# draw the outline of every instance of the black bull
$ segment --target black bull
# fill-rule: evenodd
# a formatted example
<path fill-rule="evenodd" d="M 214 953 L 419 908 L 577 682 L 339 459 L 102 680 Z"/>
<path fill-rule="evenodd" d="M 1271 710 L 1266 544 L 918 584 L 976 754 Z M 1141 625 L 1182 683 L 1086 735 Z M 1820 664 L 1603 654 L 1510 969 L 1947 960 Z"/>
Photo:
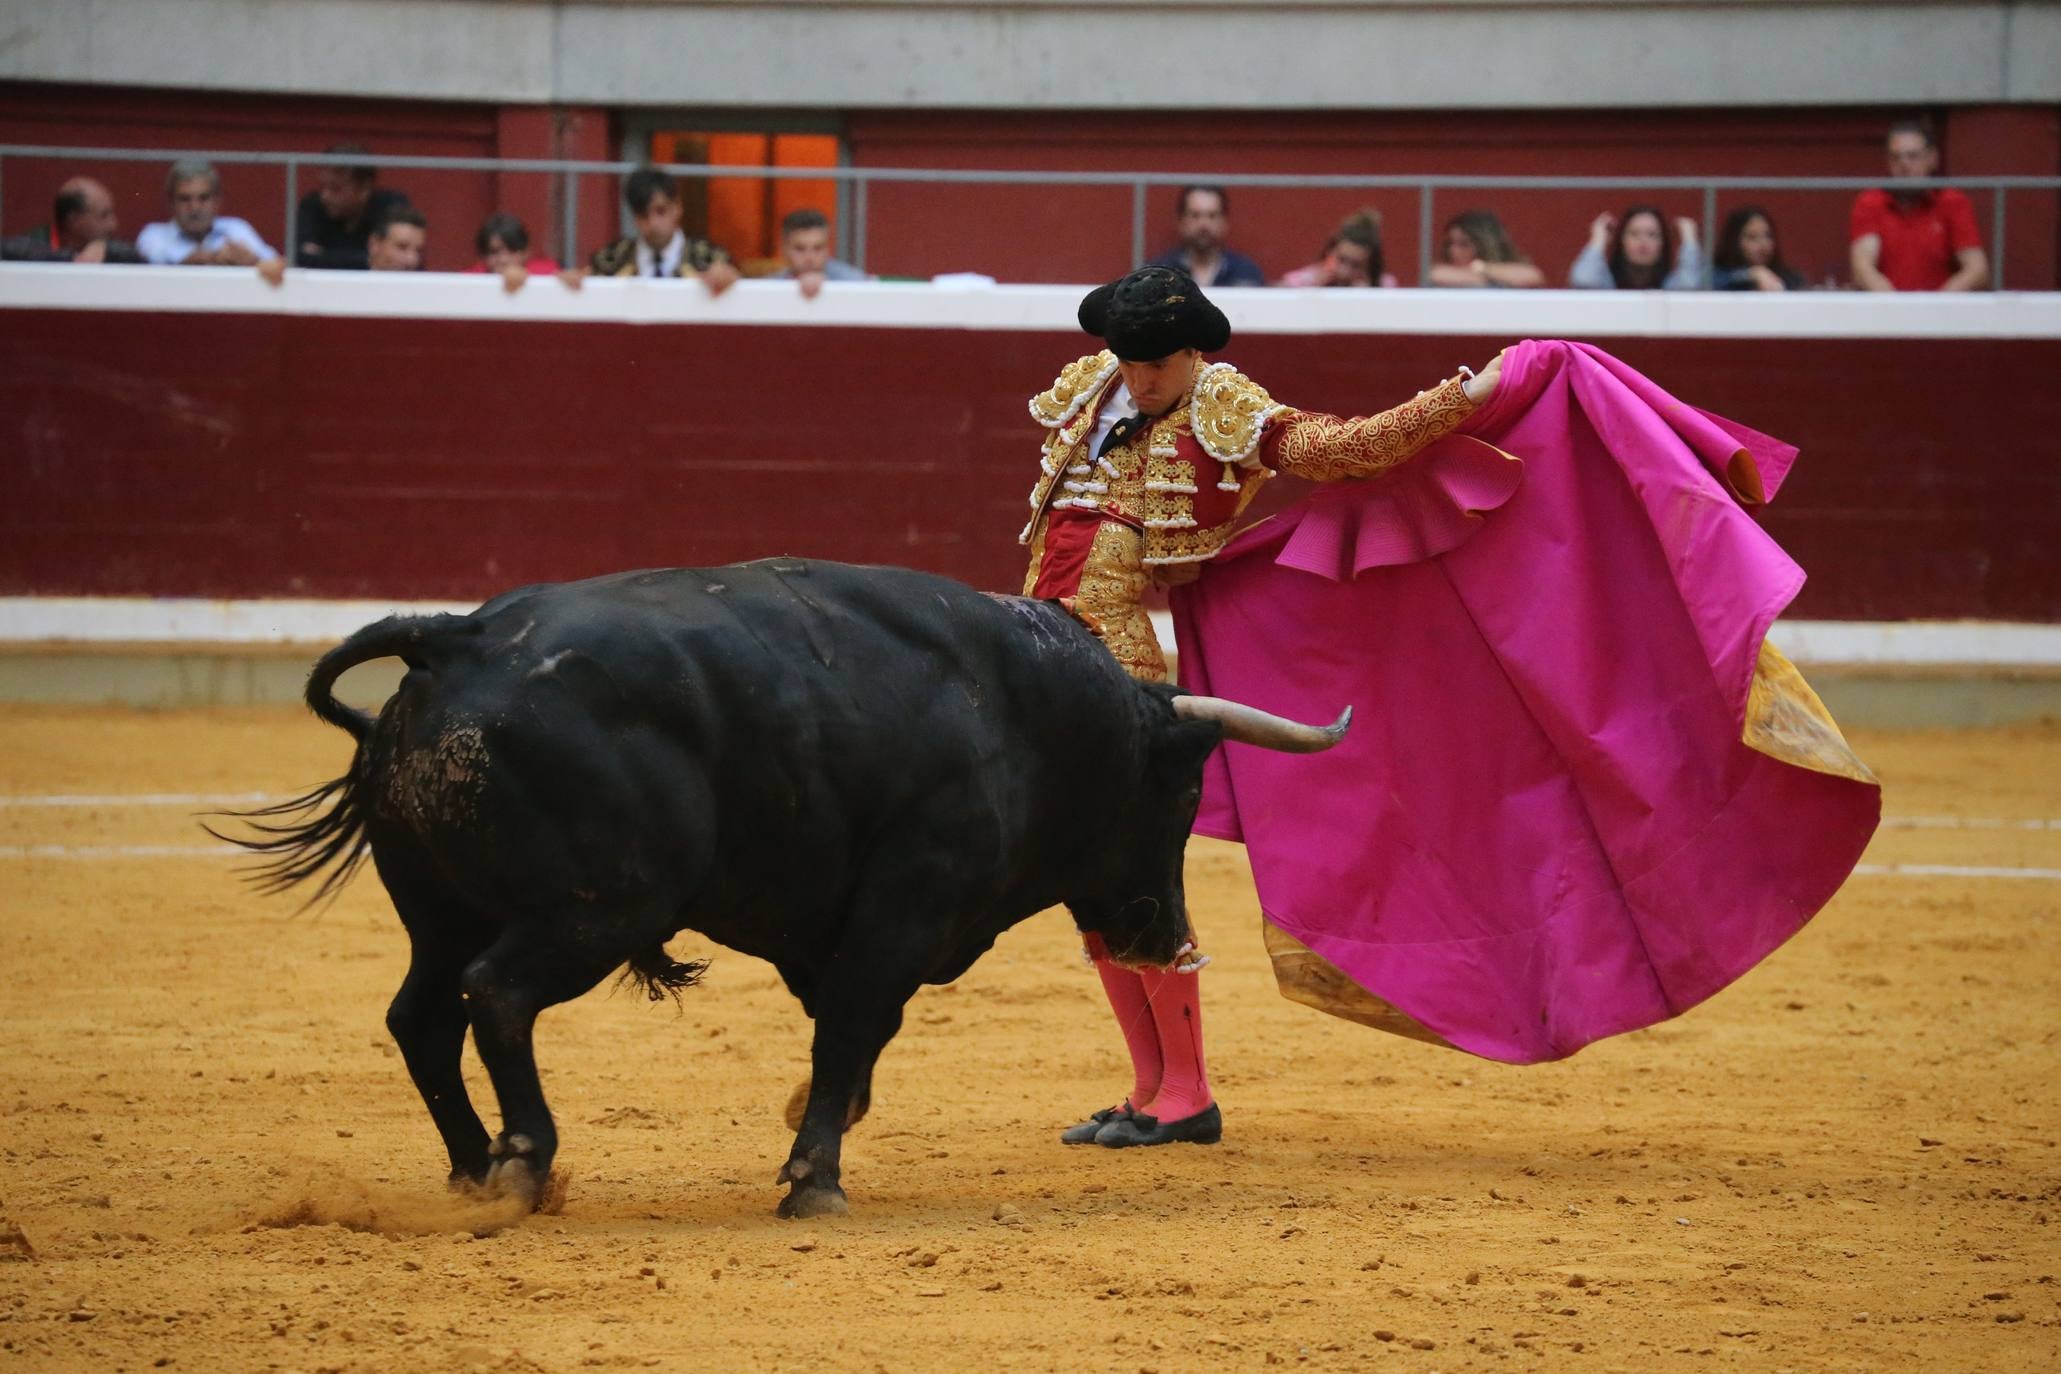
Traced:
<path fill-rule="evenodd" d="M 263 835 L 237 841 L 272 855 L 263 875 L 277 889 L 326 872 L 322 893 L 346 880 L 368 850 L 411 939 L 412 961 L 387 1020 L 448 1151 L 452 1178 L 540 1194 L 558 1144 L 532 1055 L 533 1022 L 544 1008 L 577 997 L 623 966 L 657 999 L 702 971 L 669 958 L 664 943 L 683 928 L 773 963 L 815 1024 L 812 1080 L 783 1180 L 783 1215 L 841 1211 L 840 1136 L 867 1108 L 873 1066 L 920 985 L 955 980 L 1012 924 L 1061 902 L 1122 961 L 1165 966 L 1189 938 L 1181 864 L 1206 755 L 1225 737 L 1291 750 L 1328 748 L 1347 721 L 1322 730 L 1129 677 L 1093 635 L 1055 604 L 982 594 L 950 580 L 903 570 L 772 559 L 719 569 L 647 571 L 512 591 L 463 616 L 394 617 L 364 628 L 317 663 L 306 692 L 312 710 L 359 740 L 346 775 L 287 804 L 251 814 Z M 389 655 L 410 668 L 376 719 L 337 703 L 330 689 L 346 668 Z M 504 1132 L 490 1138 L 461 1081 L 460 1054 L 468 1026 L 500 1104 Z"/>

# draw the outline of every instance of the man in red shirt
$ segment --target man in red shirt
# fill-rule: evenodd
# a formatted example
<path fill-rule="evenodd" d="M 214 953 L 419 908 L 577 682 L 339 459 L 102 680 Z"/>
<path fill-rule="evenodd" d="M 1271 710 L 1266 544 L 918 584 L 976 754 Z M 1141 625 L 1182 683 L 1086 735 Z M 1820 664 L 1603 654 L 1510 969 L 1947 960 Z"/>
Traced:
<path fill-rule="evenodd" d="M 1856 197 L 1850 216 L 1850 263 L 1857 286 L 1874 291 L 1973 291 L 1988 287 L 1989 269 L 1968 197 L 1957 188 L 1936 189 L 1870 189 Z M 1893 125 L 1887 139 L 1888 169 L 1894 178 L 1927 178 L 1937 174 L 1939 154 L 1929 126 L 1910 120 Z"/>

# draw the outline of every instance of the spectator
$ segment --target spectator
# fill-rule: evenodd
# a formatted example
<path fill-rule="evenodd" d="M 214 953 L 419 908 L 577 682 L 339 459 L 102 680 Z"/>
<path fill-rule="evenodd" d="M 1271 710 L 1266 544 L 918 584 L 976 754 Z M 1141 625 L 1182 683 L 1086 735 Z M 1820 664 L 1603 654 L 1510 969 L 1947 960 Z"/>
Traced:
<path fill-rule="evenodd" d="M 1450 219 L 1444 227 L 1440 261 L 1432 265 L 1428 285 L 1436 287 L 1479 287 L 1534 288 L 1544 285 L 1544 274 L 1517 250 L 1496 214 L 1486 210 L 1468 210 Z"/>
<path fill-rule="evenodd" d="M 1182 188 L 1177 206 L 1176 229 L 1180 244 L 1145 265 L 1166 267 L 1185 272 L 1202 287 L 1264 286 L 1264 276 L 1256 262 L 1225 247 L 1229 226 L 1227 192 L 1215 185 L 1193 185 Z"/>
<path fill-rule="evenodd" d="M 826 281 L 864 281 L 872 279 L 859 268 L 830 256 L 829 220 L 821 211 L 810 208 L 799 208 L 786 215 L 781 223 L 781 250 L 785 265 L 772 278 L 796 280 L 803 298 L 814 298 Z"/>
<path fill-rule="evenodd" d="M 1635 205 L 1626 209 L 1621 217 L 1605 212 L 1593 220 L 1589 241 L 1570 270 L 1570 286 L 1585 289 L 1645 289 L 1692 290 L 1700 288 L 1704 271 L 1696 222 L 1683 216 L 1675 220 L 1680 250 L 1670 243 L 1663 214 L 1651 205 Z"/>
<path fill-rule="evenodd" d="M 422 271 L 427 236 L 427 221 L 420 211 L 405 203 L 390 209 L 369 231 L 367 246 L 368 268 L 375 271 Z"/>
<path fill-rule="evenodd" d="M 559 266 L 553 258 L 530 252 L 530 238 L 526 226 L 514 215 L 503 212 L 490 215 L 481 225 L 475 236 L 476 263 L 466 270 L 471 273 L 494 273 L 501 277 L 505 290 L 510 293 L 519 291 L 532 274 L 560 274 Z M 577 274 L 565 274 L 567 284 L 576 288 L 580 280 Z"/>
<path fill-rule="evenodd" d="M 296 266 L 363 271 L 369 266 L 368 251 L 372 228 L 409 201 L 400 191 L 377 186 L 377 168 L 368 164 L 347 166 L 326 166 L 321 169 L 316 190 L 303 198 L 296 211 L 293 236 L 299 244 L 295 257 Z M 329 154 L 367 156 L 364 146 L 341 142 L 326 150 Z"/>
<path fill-rule="evenodd" d="M 283 266 L 280 256 L 245 219 L 219 214 L 222 186 L 216 169 L 205 161 L 182 161 L 174 163 L 167 175 L 166 192 L 173 219 L 147 225 L 139 235 L 137 247 L 147 261 L 157 264 L 259 266 L 271 280 Z"/>
<path fill-rule="evenodd" d="M 102 183 L 87 177 L 74 177 L 63 183 L 56 194 L 49 223 L 0 243 L 0 257 L 10 260 L 83 263 L 136 264 L 145 261 L 134 245 L 113 237 L 119 225 L 111 195 Z"/>
<path fill-rule="evenodd" d="M 1327 240 L 1320 261 L 1289 271 L 1278 284 L 1285 287 L 1396 287 L 1397 279 L 1386 271 L 1378 212 L 1369 208 L 1348 216 Z"/>
<path fill-rule="evenodd" d="M 737 280 L 739 273 L 724 250 L 706 240 L 685 235 L 681 227 L 683 208 L 672 177 L 648 166 L 632 173 L 624 182 L 624 199 L 637 232 L 597 250 L 591 258 L 591 271 L 604 276 L 652 278 L 699 277 L 712 295 L 719 295 Z"/>
<path fill-rule="evenodd" d="M 1777 235 L 1771 217 L 1758 206 L 1743 206 L 1729 213 L 1714 249 L 1713 290 L 1793 291 L 1803 289 L 1804 277 L 1782 261 Z"/>
<path fill-rule="evenodd" d="M 1850 266 L 1857 285 L 1870 291 L 1974 291 L 1988 286 L 1990 269 L 1977 232 L 1972 205 L 1960 189 L 1886 188 L 1863 191 L 1854 202 L 1850 218 Z M 1888 168 L 1893 178 L 1919 178 L 1936 176 L 1940 157 L 1930 126 L 1922 121 L 1902 121 L 1892 126 L 1887 137 Z"/>

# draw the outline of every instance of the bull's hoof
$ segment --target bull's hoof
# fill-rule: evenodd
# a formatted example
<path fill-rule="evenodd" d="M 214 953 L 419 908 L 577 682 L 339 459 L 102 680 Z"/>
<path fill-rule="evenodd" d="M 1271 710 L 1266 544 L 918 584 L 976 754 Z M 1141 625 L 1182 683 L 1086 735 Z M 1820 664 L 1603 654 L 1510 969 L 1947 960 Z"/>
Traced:
<path fill-rule="evenodd" d="M 544 1178 L 536 1172 L 528 1160 L 518 1157 L 497 1162 L 490 1171 L 482 1192 L 489 1197 L 517 1197 L 528 1203 L 533 1211 L 542 1198 Z"/>
<path fill-rule="evenodd" d="M 849 1207 L 845 1194 L 840 1187 L 812 1187 L 798 1185 L 778 1204 L 778 1215 L 787 1219 L 807 1219 L 819 1217 L 848 1215 Z"/>

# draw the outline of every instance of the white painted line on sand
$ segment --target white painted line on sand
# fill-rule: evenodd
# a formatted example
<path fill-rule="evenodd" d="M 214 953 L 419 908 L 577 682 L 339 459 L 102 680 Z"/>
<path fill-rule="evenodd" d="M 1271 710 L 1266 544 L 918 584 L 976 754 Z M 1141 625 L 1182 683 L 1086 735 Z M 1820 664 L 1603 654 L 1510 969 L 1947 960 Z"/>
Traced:
<path fill-rule="evenodd" d="M 193 806 L 210 807 L 267 804 L 288 799 L 289 794 L 258 792 L 222 794 L 165 793 L 161 794 L 92 794 L 0 795 L 0 807 L 54 808 L 67 807 L 162 807 Z"/>
<path fill-rule="evenodd" d="M 2061 868 L 2028 868 L 1931 864 L 1860 864 L 1852 871 L 1855 876 L 1935 877 L 2061 880 Z"/>
<path fill-rule="evenodd" d="M 1944 816 L 1885 816 L 1880 824 L 1886 829 L 1959 829 L 1982 830 L 2061 830 L 2061 818 L 2011 818 Z"/>
<path fill-rule="evenodd" d="M 0 859 L 35 859 L 98 860 L 132 858 L 224 858 L 248 855 L 249 851 L 228 845 L 90 845 L 78 846 L 56 845 L 0 846 Z"/>

